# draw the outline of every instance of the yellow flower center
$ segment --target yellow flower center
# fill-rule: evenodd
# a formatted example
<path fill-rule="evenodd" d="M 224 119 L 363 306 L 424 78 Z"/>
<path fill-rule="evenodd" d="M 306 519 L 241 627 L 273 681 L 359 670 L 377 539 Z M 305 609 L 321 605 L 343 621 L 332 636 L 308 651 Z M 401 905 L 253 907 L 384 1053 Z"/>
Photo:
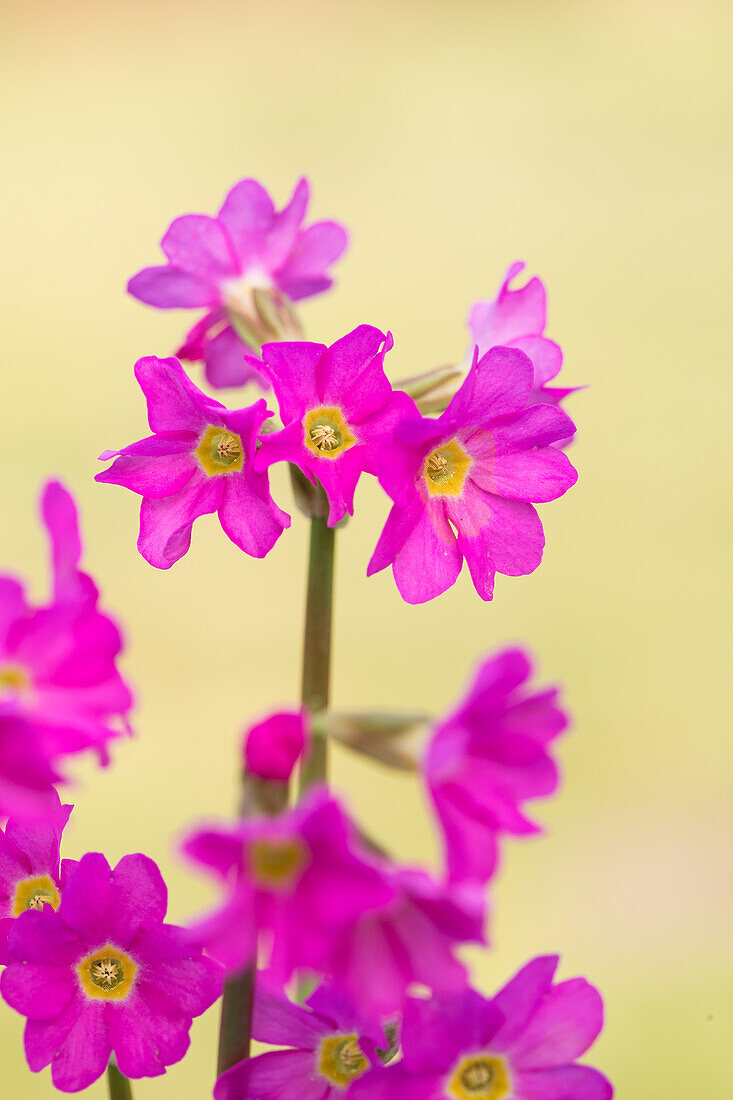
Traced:
<path fill-rule="evenodd" d="M 303 844 L 296 839 L 269 839 L 259 838 L 250 843 L 247 854 L 250 869 L 257 882 L 263 886 L 288 889 L 296 883 L 307 862 L 307 853 Z"/>
<path fill-rule="evenodd" d="M 318 1072 L 338 1086 L 347 1086 L 368 1069 L 369 1064 L 359 1044 L 357 1034 L 337 1035 L 323 1039 L 320 1045 L 318 1060 Z"/>
<path fill-rule="evenodd" d="M 465 1057 L 457 1064 L 447 1086 L 447 1093 L 456 1100 L 501 1100 L 511 1093 L 511 1084 L 506 1063 L 502 1057 L 487 1055 Z"/>
<path fill-rule="evenodd" d="M 60 903 L 60 896 L 55 885 L 49 876 L 38 876 L 23 880 L 17 885 L 12 908 L 12 917 L 18 917 L 25 911 L 29 909 L 43 910 L 44 904 L 50 904 L 55 911 Z"/>
<path fill-rule="evenodd" d="M 10 665 L 0 666 L 0 698 L 3 694 L 14 695 L 20 693 L 30 686 L 30 678 L 26 670 L 19 666 Z"/>
<path fill-rule="evenodd" d="M 132 987 L 137 969 L 137 965 L 129 956 L 112 945 L 108 944 L 81 961 L 76 967 L 83 991 L 92 999 L 103 999 L 122 1000 L 127 997 Z"/>
<path fill-rule="evenodd" d="M 471 465 L 472 460 L 454 438 L 435 450 L 427 456 L 423 472 L 427 489 L 432 495 L 460 495 L 466 475 Z"/>
<path fill-rule="evenodd" d="M 325 407 L 309 411 L 304 418 L 304 443 L 316 456 L 334 459 L 344 451 L 356 443 L 356 439 L 338 407 Z"/>
<path fill-rule="evenodd" d="M 244 453 L 240 436 L 229 432 L 220 426 L 209 425 L 203 434 L 195 453 L 203 470 L 210 476 L 214 476 L 239 471 L 243 469 Z"/>

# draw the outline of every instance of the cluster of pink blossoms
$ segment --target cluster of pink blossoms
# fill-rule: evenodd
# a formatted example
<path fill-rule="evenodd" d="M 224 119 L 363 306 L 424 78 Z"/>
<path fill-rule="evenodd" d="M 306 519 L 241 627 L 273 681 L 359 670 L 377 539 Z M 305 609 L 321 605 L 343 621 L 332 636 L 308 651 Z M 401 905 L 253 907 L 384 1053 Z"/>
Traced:
<path fill-rule="evenodd" d="M 109 741 L 126 729 L 132 697 L 116 666 L 122 641 L 114 622 L 98 610 L 98 589 L 78 567 L 81 551 L 75 508 L 69 494 L 54 481 L 43 491 L 42 512 L 52 542 L 53 596 L 49 604 L 32 609 L 16 579 L 0 577 L 0 816 L 9 818 L 0 838 L 0 994 L 26 1020 L 25 1051 L 32 1071 L 50 1066 L 55 1086 L 68 1093 L 85 1088 L 112 1066 L 129 1079 L 159 1075 L 186 1054 L 192 1021 L 224 993 L 222 1043 L 231 1024 L 231 998 L 251 989 L 240 1035 L 280 1048 L 254 1057 L 221 1057 L 214 1100 L 445 1100 L 610 1100 L 613 1089 L 602 1073 L 578 1061 L 602 1029 L 600 994 L 582 978 L 556 982 L 557 956 L 532 959 L 492 998 L 473 990 L 460 948 L 489 942 L 489 895 L 507 837 L 537 833 L 526 803 L 555 793 L 560 779 L 552 743 L 569 725 L 556 688 L 535 688 L 528 653 L 516 647 L 482 659 L 463 700 L 439 720 L 416 723 L 409 764 L 420 776 L 444 853 L 437 872 L 401 865 L 374 844 L 321 774 L 289 807 L 291 777 L 311 767 L 317 743 L 332 735 L 378 757 L 379 715 L 350 716 L 347 722 L 316 707 L 276 711 L 249 728 L 243 752 L 243 801 L 239 818 L 193 826 L 183 844 L 184 855 L 218 882 L 221 900 L 187 929 L 166 924 L 167 892 L 157 866 L 143 854 L 127 855 L 113 869 L 99 852 L 61 860 L 61 837 L 72 810 L 56 793 L 67 757 L 91 749 L 107 764 Z M 142 497 L 138 549 L 149 564 L 166 570 L 189 551 L 195 519 L 215 511 L 228 538 L 253 558 L 267 555 L 291 520 L 270 495 L 269 468 L 287 462 L 304 511 L 332 529 L 354 513 L 355 490 L 363 473 L 376 477 L 392 504 L 366 573 L 392 567 L 398 591 L 409 604 L 426 602 L 452 587 L 465 562 L 480 598 L 492 600 L 496 573 L 515 576 L 534 572 L 543 557 L 544 533 L 535 505 L 562 497 L 578 476 L 565 451 L 576 427 L 559 405 L 573 389 L 551 386 L 562 366 L 562 349 L 546 336 L 546 291 L 537 277 L 513 289 L 523 264 L 512 264 L 495 299 L 476 303 L 469 313 L 470 348 L 462 364 L 393 386 L 384 370 L 392 335 L 363 323 L 329 346 L 303 340 L 293 303 L 331 287 L 330 268 L 346 248 L 347 232 L 331 220 L 303 226 L 310 189 L 303 179 L 281 212 L 256 180 L 243 180 L 230 191 L 216 217 L 192 214 L 174 220 L 161 242 L 167 264 L 142 270 L 129 283 L 130 294 L 155 307 L 204 309 L 174 358 L 144 357 L 133 368 L 147 405 L 149 436 L 100 457 L 113 463 L 95 479 L 124 486 Z M 256 384 L 267 396 L 230 410 L 193 383 L 180 361 L 204 361 L 206 381 L 216 389 Z"/>

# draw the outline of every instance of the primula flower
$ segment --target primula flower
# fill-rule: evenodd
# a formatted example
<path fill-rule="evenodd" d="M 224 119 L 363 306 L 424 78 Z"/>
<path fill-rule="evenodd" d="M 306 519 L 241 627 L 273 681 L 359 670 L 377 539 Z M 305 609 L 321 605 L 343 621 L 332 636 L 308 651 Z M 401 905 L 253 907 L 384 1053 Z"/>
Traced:
<path fill-rule="evenodd" d="M 183 850 L 191 859 L 212 872 L 228 889 L 223 906 L 192 929 L 194 937 L 230 969 L 238 970 L 255 958 L 258 942 L 269 951 L 268 964 L 275 979 L 286 982 L 296 967 L 328 972 L 338 931 L 351 926 L 363 911 L 386 903 L 395 893 L 383 873 L 357 851 L 354 828 L 337 802 L 324 790 L 315 789 L 293 809 L 274 817 L 251 817 L 230 825 L 200 829 L 185 841 Z"/>
<path fill-rule="evenodd" d="M 576 482 L 577 474 L 565 455 L 549 445 L 574 431 L 571 420 L 559 409 L 546 404 L 528 407 L 533 381 L 532 363 L 519 349 L 496 347 L 475 362 L 459 390 L 439 419 L 430 419 L 414 415 L 404 420 L 394 433 L 405 454 L 399 492 L 382 480 L 395 502 L 368 567 L 368 576 L 392 564 L 396 585 L 407 603 L 421 603 L 442 593 L 456 582 L 465 558 L 478 594 L 487 601 L 492 598 L 496 572 L 512 575 L 530 574 L 540 564 L 544 545 L 543 527 L 531 502 L 555 500 Z"/>
<path fill-rule="evenodd" d="M 70 860 L 60 861 L 60 847 L 62 834 L 73 808 L 71 805 L 62 805 L 55 790 L 53 794 L 54 807 L 45 820 L 30 824 L 24 819 L 9 818 L 4 830 L 0 829 L 0 933 L 4 938 L 14 920 L 28 909 L 42 910 L 46 904 L 56 911 L 60 904 L 62 889 L 76 863 Z"/>
<path fill-rule="evenodd" d="M 131 1078 L 160 1075 L 187 1052 L 192 1019 L 206 1010 L 222 992 L 222 967 L 193 948 L 184 930 L 164 923 L 168 893 L 155 863 L 143 855 L 125 856 L 112 871 L 102 854 L 85 854 L 65 886 L 58 911 L 28 911 L 15 921 L 7 939 L 7 966 L 0 979 L 0 992 L 9 1005 L 28 1018 L 25 1029 L 25 1052 L 31 1070 L 38 1071 L 50 1064 L 54 1086 L 64 1092 L 83 1090 L 102 1075 L 113 1052 L 121 1073 Z"/>
<path fill-rule="evenodd" d="M 471 353 L 477 346 L 480 356 L 496 345 L 516 347 L 525 352 L 532 361 L 534 373 L 531 404 L 546 402 L 555 405 L 578 389 L 551 387 L 547 385 L 559 374 L 563 361 L 563 353 L 559 345 L 544 335 L 547 318 L 546 290 L 542 281 L 536 275 L 521 287 L 511 289 L 510 284 L 525 268 L 523 261 L 516 261 L 510 266 L 495 299 L 475 302 L 469 311 L 468 326 L 472 338 Z M 554 445 L 564 445 L 571 440 L 565 439 Z"/>
<path fill-rule="evenodd" d="M 468 989 L 450 1000 L 409 1001 L 402 1023 L 402 1061 L 395 1065 L 370 1071 L 353 1086 L 353 1100 L 391 1100 L 395 1096 L 411 1100 L 611 1100 L 614 1091 L 606 1078 L 595 1069 L 575 1062 L 595 1040 L 603 1025 L 603 1005 L 597 990 L 581 977 L 553 985 L 558 956 L 546 956 L 530 961 L 491 1001 Z"/>
<path fill-rule="evenodd" d="M 287 783 L 296 764 L 303 754 L 309 741 L 309 722 L 306 714 L 303 710 L 292 712 L 278 712 L 250 728 L 246 736 L 244 756 L 247 772 L 263 779 Z"/>
<path fill-rule="evenodd" d="M 447 884 L 436 881 L 418 869 L 393 867 L 385 863 L 382 871 L 394 890 L 393 898 L 382 906 L 364 911 L 354 925 L 344 930 L 334 945 L 328 973 L 373 1017 L 389 1017 L 400 1011 L 410 986 L 415 982 L 430 987 L 437 996 L 455 993 L 465 985 L 466 969 L 455 956 L 455 948 L 462 943 L 484 943 L 486 904 L 482 890 L 467 884 Z"/>
<path fill-rule="evenodd" d="M 392 337 L 371 326 L 361 325 L 329 347 L 310 342 L 279 342 L 264 345 L 260 367 L 274 388 L 284 429 L 265 438 L 257 458 L 258 469 L 282 460 L 296 464 L 311 482 L 318 480 L 326 493 L 330 508 L 328 523 L 333 526 L 353 511 L 354 489 L 363 470 L 378 476 L 388 488 L 396 473 L 396 454 L 392 434 L 397 423 L 416 406 L 404 393 L 393 391 L 383 369 L 384 356 L 393 345 Z"/>
<path fill-rule="evenodd" d="M 532 669 L 527 654 L 515 648 L 486 659 L 479 667 L 466 696 L 456 709 L 434 726 L 421 768 L 442 830 L 447 869 L 452 880 L 486 882 L 496 869 L 499 836 L 504 833 L 521 835 L 539 832 L 539 828 L 523 814 L 523 801 L 553 793 L 558 785 L 557 767 L 548 752 L 548 744 L 568 727 L 568 719 L 557 703 L 558 689 L 530 691 L 527 685 Z"/>
<path fill-rule="evenodd" d="M 54 809 L 52 785 L 60 779 L 56 766 L 62 756 L 94 747 L 106 761 L 106 744 L 127 726 L 127 715 L 133 699 L 115 664 L 123 643 L 116 624 L 97 609 L 98 592 L 90 577 L 78 569 L 81 547 L 76 509 L 69 493 L 58 482 L 48 482 L 42 494 L 42 516 L 50 537 L 54 595 L 46 605 L 35 609 L 27 601 L 22 583 L 10 576 L 0 577 L 0 816 L 39 813 Z"/>
<path fill-rule="evenodd" d="M 186 360 L 205 360 L 207 381 L 215 387 L 237 386 L 260 377 L 245 357 L 245 347 L 231 323 L 233 317 L 252 323 L 255 319 L 255 292 L 282 294 L 295 301 L 317 294 L 333 285 L 328 269 L 344 252 L 348 239 L 345 229 L 333 221 L 321 221 L 304 228 L 303 223 L 309 198 L 308 180 L 300 179 L 288 205 L 277 213 L 269 195 L 257 181 L 245 178 L 233 187 L 216 217 L 199 214 L 185 215 L 174 220 L 160 243 L 168 262 L 164 265 L 144 269 L 130 279 L 127 290 L 136 298 L 158 308 L 206 308 L 205 316 L 191 329 L 177 355 Z"/>
<path fill-rule="evenodd" d="M 220 1077 L 214 1090 L 214 1100 L 339 1100 L 346 1089 L 372 1066 L 379 1065 L 377 1050 L 388 1045 L 382 1027 L 377 1023 L 365 1025 L 362 1015 L 349 998 L 332 986 L 324 985 L 310 996 L 304 1008 L 258 985 L 255 996 L 251 1036 L 258 1041 L 290 1049 L 272 1051 L 241 1062 Z"/>
<path fill-rule="evenodd" d="M 269 415 L 264 399 L 243 410 L 231 411 L 201 392 L 190 380 L 177 360 L 146 357 L 135 363 L 135 376 L 146 398 L 149 424 L 154 434 L 118 451 L 105 451 L 100 459 L 116 458 L 111 467 L 96 476 L 97 481 L 121 485 L 142 496 L 138 550 L 152 566 L 168 569 L 189 550 L 194 519 L 216 511 L 224 532 L 239 548 L 254 557 L 265 557 L 291 519 L 275 505 L 270 494 L 267 474 L 254 469 L 258 432 Z"/>

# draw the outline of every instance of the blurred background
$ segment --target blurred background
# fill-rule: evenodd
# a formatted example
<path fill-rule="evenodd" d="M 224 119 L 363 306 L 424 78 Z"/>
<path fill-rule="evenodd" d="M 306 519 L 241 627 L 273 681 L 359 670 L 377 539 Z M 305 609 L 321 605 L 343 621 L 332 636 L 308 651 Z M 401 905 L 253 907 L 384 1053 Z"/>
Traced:
<path fill-rule="evenodd" d="M 137 497 L 93 482 L 99 453 L 145 435 L 144 405 L 131 371 L 139 355 L 172 353 L 193 314 L 154 312 L 124 295 L 125 281 L 139 267 L 160 261 L 158 242 L 171 218 L 186 211 L 215 212 L 228 188 L 242 176 L 257 176 L 282 205 L 302 172 L 313 182 L 312 218 L 333 217 L 349 225 L 353 241 L 332 293 L 302 304 L 307 335 L 328 343 L 362 321 L 393 330 L 397 342 L 387 367 L 395 379 L 463 356 L 469 303 L 494 295 L 509 262 L 522 257 L 549 285 L 550 335 L 565 348 L 564 385 L 589 385 L 567 405 L 580 428 L 572 454 L 581 479 L 564 500 L 542 509 L 548 544 L 542 567 L 531 578 L 499 578 L 493 604 L 479 601 L 466 575 L 442 598 L 420 608 L 402 604 L 389 571 L 367 582 L 365 568 L 388 503 L 373 483 L 361 485 L 355 518 L 338 538 L 334 704 L 445 710 L 461 690 L 478 655 L 515 640 L 534 650 L 541 679 L 563 683 L 576 727 L 560 748 L 565 779 L 561 797 L 535 808 L 548 836 L 509 847 L 494 895 L 493 952 L 473 956 L 477 985 L 490 992 L 533 954 L 560 951 L 563 977 L 584 973 L 604 991 L 608 1026 L 592 1055 L 625 1100 L 730 1094 L 731 867 L 728 567 L 731 535 L 729 430 L 721 415 L 731 391 L 731 6 L 723 3 L 639 0 L 473 2 L 301 0 L 122 3 L 28 1 L 4 6 L 0 98 L 3 354 L 0 454 L 0 564 L 27 573 L 39 598 L 47 582 L 44 540 L 36 519 L 36 493 L 47 474 L 61 475 L 77 495 L 83 512 L 87 564 L 128 634 L 127 672 L 139 690 L 135 740 L 120 745 L 108 772 L 81 767 L 65 855 L 102 849 L 111 860 L 140 849 L 159 861 L 170 886 L 170 918 L 182 922 L 209 905 L 213 893 L 176 855 L 177 839 L 190 822 L 233 808 L 241 728 L 266 709 L 297 700 L 307 527 L 300 516 L 263 563 L 242 556 L 209 518 L 197 522 L 191 552 L 169 574 L 154 571 L 136 554 Z M 438 847 L 416 783 L 341 754 L 335 759 L 334 780 L 372 831 L 401 858 L 436 864 Z M 211 1095 L 217 1013 L 196 1023 L 190 1055 L 162 1079 L 136 1084 L 135 1097 L 190 1100 Z M 0 1003 L 1 1096 L 41 1100 L 54 1096 L 49 1073 L 29 1075 L 22 1052 L 22 1019 Z M 274 492 L 290 508 L 289 485 L 278 470 Z M 102 1100 L 101 1081 L 87 1095 Z"/>

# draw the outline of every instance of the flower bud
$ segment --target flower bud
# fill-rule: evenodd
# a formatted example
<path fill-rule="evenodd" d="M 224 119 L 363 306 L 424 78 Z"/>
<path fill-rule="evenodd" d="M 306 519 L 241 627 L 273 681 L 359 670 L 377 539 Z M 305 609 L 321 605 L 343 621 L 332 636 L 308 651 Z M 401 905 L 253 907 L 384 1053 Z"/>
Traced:
<path fill-rule="evenodd" d="M 297 762 L 302 755 L 309 740 L 309 731 L 305 714 L 300 711 L 286 711 L 272 714 L 262 722 L 250 728 L 245 742 L 244 755 L 246 772 L 258 778 L 287 783 Z"/>

